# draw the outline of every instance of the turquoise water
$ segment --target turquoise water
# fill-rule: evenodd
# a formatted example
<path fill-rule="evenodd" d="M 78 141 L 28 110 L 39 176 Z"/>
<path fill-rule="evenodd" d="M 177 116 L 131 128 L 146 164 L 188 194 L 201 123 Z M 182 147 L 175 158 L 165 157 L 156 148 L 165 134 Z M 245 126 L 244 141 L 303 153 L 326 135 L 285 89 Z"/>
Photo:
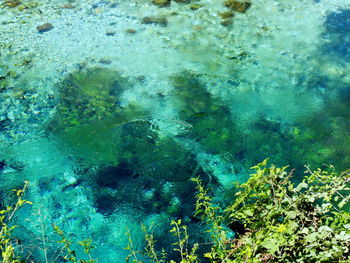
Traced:
<path fill-rule="evenodd" d="M 44 251 L 48 251 L 49 262 L 61 262 L 51 223 L 59 225 L 73 240 L 94 239 L 93 257 L 102 262 L 124 262 L 127 239 L 125 233 L 129 230 L 136 245 L 141 247 L 144 239 L 139 225 L 152 226 L 160 247 L 168 247 L 172 240 L 168 238 L 169 222 L 175 218 L 182 218 L 188 225 L 194 240 L 206 242 L 199 223 L 193 217 L 194 186 L 188 179 L 198 175 L 212 188 L 219 201 L 233 182 L 244 182 L 250 174 L 249 167 L 267 158 L 277 165 L 288 165 L 296 169 L 294 180 L 300 180 L 305 165 L 315 168 L 332 163 L 339 171 L 349 168 L 350 144 L 350 6 L 347 0 L 252 1 L 248 10 L 234 10 L 220 1 L 203 0 L 180 3 L 173 1 L 166 7 L 155 6 L 152 1 L 130 0 L 114 0 L 36 1 L 24 0 L 13 8 L 10 1 L 3 1 L 0 16 L 0 191 L 2 206 L 9 203 L 6 193 L 21 186 L 24 180 L 31 181 L 27 196 L 33 205 L 19 211 L 16 222 L 21 226 L 15 234 L 21 242 L 20 250 L 36 262 L 45 262 Z M 47 31 L 39 28 L 46 23 L 52 23 Z"/>

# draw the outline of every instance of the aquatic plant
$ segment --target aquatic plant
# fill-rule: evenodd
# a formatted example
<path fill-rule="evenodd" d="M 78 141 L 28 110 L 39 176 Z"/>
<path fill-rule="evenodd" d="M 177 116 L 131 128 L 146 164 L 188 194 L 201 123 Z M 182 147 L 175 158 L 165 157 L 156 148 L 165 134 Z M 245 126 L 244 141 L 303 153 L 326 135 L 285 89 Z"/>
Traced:
<path fill-rule="evenodd" d="M 179 113 L 179 117 L 191 125 L 191 131 L 186 136 L 200 143 L 209 152 L 214 153 L 235 152 L 231 149 L 237 149 L 236 145 L 238 141 L 237 129 L 232 117 L 230 110 L 220 99 L 216 98 L 209 93 L 204 84 L 200 80 L 201 77 L 189 72 L 182 72 L 182 74 L 171 77 L 174 88 L 175 101 Z"/>
<path fill-rule="evenodd" d="M 69 128 L 77 126 L 110 117 L 120 109 L 118 106 L 119 102 L 119 95 L 130 85 L 127 81 L 127 79 L 122 77 L 120 73 L 99 67 L 96 67 L 79 70 L 68 75 L 62 82 L 59 87 L 60 93 L 60 102 L 57 108 L 57 113 L 51 126 L 53 130 L 58 125 L 57 129 L 62 129 L 69 130 Z"/>
<path fill-rule="evenodd" d="M 53 133 L 65 143 L 75 150 L 84 159 L 89 160 L 96 164 L 109 164 L 118 162 L 117 158 L 119 147 L 119 131 L 122 126 L 129 123 L 147 121 L 147 112 L 136 105 L 128 105 L 125 107 L 120 107 L 120 96 L 123 91 L 132 84 L 126 79 L 119 74 L 121 73 L 98 67 L 96 68 L 88 68 L 71 73 L 60 85 L 60 101 L 55 116 L 48 126 L 49 131 Z"/>
<path fill-rule="evenodd" d="M 323 38 L 327 41 L 325 42 L 324 51 L 329 55 L 338 57 L 342 60 L 349 61 L 349 53 L 350 43 L 349 38 L 350 32 L 349 28 L 350 24 L 350 9 L 340 9 L 335 12 L 331 12 L 326 16 L 325 25 L 325 31 L 323 34 Z"/>

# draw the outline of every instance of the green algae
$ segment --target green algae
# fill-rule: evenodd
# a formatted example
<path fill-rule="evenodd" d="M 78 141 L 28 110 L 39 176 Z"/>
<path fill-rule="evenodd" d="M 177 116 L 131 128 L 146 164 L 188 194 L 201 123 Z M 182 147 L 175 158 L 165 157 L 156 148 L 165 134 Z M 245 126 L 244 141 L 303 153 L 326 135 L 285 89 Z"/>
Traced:
<path fill-rule="evenodd" d="M 129 85 L 126 79 L 121 76 L 118 72 L 108 70 L 101 68 L 90 68 L 84 70 L 72 73 L 62 82 L 60 89 L 60 104 L 57 110 L 58 123 L 59 121 L 62 126 L 69 127 L 77 125 L 81 123 L 85 123 L 109 117 L 116 113 L 118 109 L 119 96 Z"/>
<path fill-rule="evenodd" d="M 198 76 L 188 73 L 182 73 L 181 75 L 173 76 L 172 80 L 174 88 L 175 101 L 181 119 L 191 124 L 192 128 L 191 133 L 188 135 L 203 145 L 209 152 L 214 153 L 234 152 L 236 142 L 237 134 L 236 126 L 232 118 L 232 115 L 228 107 L 219 99 L 212 96 L 207 90 L 204 84 L 200 81 Z"/>
<path fill-rule="evenodd" d="M 145 116 L 147 113 L 142 109 L 136 106 L 131 105 L 124 107 L 119 106 L 121 93 L 132 85 L 128 81 L 117 72 L 101 68 L 89 68 L 84 70 L 71 73 L 61 84 L 60 89 L 60 101 L 55 116 L 49 126 L 49 130 L 58 136 L 62 140 L 87 159 L 91 158 L 98 163 L 106 163 L 115 162 L 118 151 L 117 145 L 118 137 L 116 130 L 119 126 Z"/>
<path fill-rule="evenodd" d="M 194 157 L 170 137 L 159 136 L 159 130 L 147 109 L 140 105 L 132 104 L 121 106 L 121 97 L 124 91 L 133 86 L 132 81 L 124 77 L 120 73 L 102 68 L 88 68 L 70 74 L 62 83 L 60 89 L 60 101 L 55 117 L 49 126 L 50 130 L 71 147 L 77 154 L 90 163 L 96 163 L 102 165 L 116 165 L 122 160 L 127 160 L 135 171 L 149 177 L 159 176 L 170 181 L 177 177 L 182 173 L 186 176 L 188 172 L 184 167 L 194 165 Z M 229 156 L 230 162 L 238 160 L 248 166 L 260 161 L 262 158 L 271 157 L 272 161 L 280 165 L 288 164 L 298 168 L 306 163 L 315 167 L 332 160 L 341 167 L 345 166 L 350 152 L 343 142 L 350 142 L 348 128 L 344 123 L 344 118 L 331 124 L 320 120 L 325 119 L 331 120 L 335 110 L 316 114 L 289 126 L 277 121 L 270 120 L 263 115 L 255 118 L 249 127 L 240 126 L 235 115 L 223 100 L 212 95 L 201 80 L 202 76 L 186 71 L 170 77 L 174 89 L 171 98 L 181 121 L 189 126 L 189 131 L 177 137 L 185 140 L 190 139 L 198 143 L 207 153 Z M 337 112 L 343 112 L 347 105 L 337 102 Z M 178 160 L 182 165 L 175 164 L 173 160 Z"/>
<path fill-rule="evenodd" d="M 176 178 L 181 181 L 182 175 L 187 176 L 186 168 L 195 158 L 185 150 L 172 139 L 165 137 L 159 137 L 158 128 L 153 122 L 149 112 L 141 106 L 136 104 L 131 104 L 124 106 L 120 106 L 120 97 L 124 91 L 132 86 L 131 82 L 116 72 L 100 68 L 90 68 L 70 74 L 61 84 L 60 93 L 60 100 L 55 117 L 48 127 L 51 132 L 74 150 L 76 154 L 91 164 L 103 165 L 116 165 L 122 160 L 127 161 L 132 164 L 132 169 L 150 177 L 158 176 L 167 179 Z M 174 160 L 180 163 L 175 165 Z"/>
<path fill-rule="evenodd" d="M 204 147 L 203 149 L 209 153 L 229 156 L 230 162 L 238 160 L 247 167 L 268 157 L 275 163 L 279 165 L 289 165 L 302 170 L 305 164 L 315 167 L 319 167 L 323 164 L 332 162 L 341 169 L 346 169 L 349 158 L 350 151 L 348 146 L 350 142 L 349 127 L 347 120 L 347 104 L 338 100 L 330 102 L 332 106 L 297 120 L 292 124 L 287 124 L 280 120 L 271 119 L 261 112 L 261 116 L 257 116 L 248 124 L 242 125 L 238 115 L 231 111 L 226 102 L 212 95 L 201 81 L 201 76 L 187 72 L 171 77 L 174 88 L 173 100 L 177 108 L 180 119 L 191 125 L 191 131 L 183 137 L 194 140 Z M 336 119 L 333 115 L 341 115 Z"/>
<path fill-rule="evenodd" d="M 300 152 L 303 151 L 303 155 L 295 155 L 294 159 L 300 161 L 300 156 L 303 156 L 304 162 L 312 167 L 318 167 L 324 164 L 332 164 L 339 170 L 343 170 L 348 168 L 350 152 L 350 128 L 348 119 L 340 116 L 335 117 L 333 110 L 330 106 L 330 109 L 309 117 L 308 121 L 299 123 L 301 132 L 293 137 L 296 139 L 295 146 Z M 339 101 L 337 104 L 341 104 Z"/>

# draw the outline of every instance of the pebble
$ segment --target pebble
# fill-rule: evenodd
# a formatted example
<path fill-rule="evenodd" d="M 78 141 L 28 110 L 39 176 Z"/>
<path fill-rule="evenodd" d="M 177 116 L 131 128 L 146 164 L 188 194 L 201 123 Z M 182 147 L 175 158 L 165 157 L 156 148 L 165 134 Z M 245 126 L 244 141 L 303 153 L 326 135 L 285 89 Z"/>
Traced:
<path fill-rule="evenodd" d="M 221 17 L 221 18 L 226 19 L 234 17 L 234 13 L 231 11 L 227 12 L 225 12 L 217 14 Z"/>
<path fill-rule="evenodd" d="M 16 8 L 20 11 L 25 11 L 23 10 L 27 9 L 27 7 L 23 5 L 20 5 Z"/>
<path fill-rule="evenodd" d="M 117 33 L 114 31 L 107 31 L 106 34 L 108 36 L 113 36 Z"/>
<path fill-rule="evenodd" d="M 164 17 L 152 16 L 148 16 L 141 19 L 141 21 L 142 24 L 157 24 L 162 26 L 166 26 L 168 22 L 166 18 Z"/>
<path fill-rule="evenodd" d="M 193 10 L 197 10 L 203 6 L 199 4 L 194 4 L 190 6 L 190 9 Z"/>
<path fill-rule="evenodd" d="M 134 34 L 138 32 L 134 29 L 128 28 L 130 29 L 126 29 L 125 32 L 129 34 Z"/>
<path fill-rule="evenodd" d="M 222 20 L 220 24 L 223 26 L 230 26 L 232 24 L 232 20 L 230 19 L 224 19 L 223 22 Z"/>
<path fill-rule="evenodd" d="M 41 33 L 46 32 L 51 30 L 55 27 L 50 23 L 47 23 L 43 24 L 39 26 L 36 27 L 38 28 L 36 28 L 40 34 Z"/>
<path fill-rule="evenodd" d="M 22 3 L 18 0 L 6 0 L 4 3 L 5 6 L 12 8 L 16 7 Z"/>
<path fill-rule="evenodd" d="M 76 7 L 74 5 L 70 4 L 66 4 L 61 7 L 63 9 L 73 9 Z"/>
<path fill-rule="evenodd" d="M 224 2 L 224 5 L 232 10 L 237 12 L 244 13 L 250 8 L 251 4 L 250 2 L 241 2 L 234 0 L 228 0 Z"/>
<path fill-rule="evenodd" d="M 105 58 L 101 58 L 99 61 L 100 64 L 108 65 L 112 63 L 113 62 L 109 59 Z"/>
<path fill-rule="evenodd" d="M 152 2 L 153 4 L 158 6 L 161 7 L 169 6 L 171 2 L 171 0 L 153 0 Z"/>

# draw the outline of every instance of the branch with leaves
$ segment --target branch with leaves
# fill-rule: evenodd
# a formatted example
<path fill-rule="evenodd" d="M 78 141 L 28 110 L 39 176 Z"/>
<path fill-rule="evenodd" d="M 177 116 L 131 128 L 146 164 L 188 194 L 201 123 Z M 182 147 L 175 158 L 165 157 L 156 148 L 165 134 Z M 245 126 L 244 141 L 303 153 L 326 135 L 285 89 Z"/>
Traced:
<path fill-rule="evenodd" d="M 17 227 L 16 225 L 10 226 L 12 220 L 15 214 L 19 208 L 26 204 L 33 204 L 30 201 L 23 199 L 24 195 L 26 191 L 29 186 L 29 182 L 25 181 L 22 189 L 13 189 L 12 191 L 16 193 L 17 201 L 14 206 L 7 206 L 6 209 L 0 210 L 0 223 L 1 227 L 0 234 L 0 244 L 1 258 L 3 263 L 16 263 L 21 261 L 16 257 L 15 252 L 15 248 L 14 243 L 12 239 L 12 231 Z"/>

